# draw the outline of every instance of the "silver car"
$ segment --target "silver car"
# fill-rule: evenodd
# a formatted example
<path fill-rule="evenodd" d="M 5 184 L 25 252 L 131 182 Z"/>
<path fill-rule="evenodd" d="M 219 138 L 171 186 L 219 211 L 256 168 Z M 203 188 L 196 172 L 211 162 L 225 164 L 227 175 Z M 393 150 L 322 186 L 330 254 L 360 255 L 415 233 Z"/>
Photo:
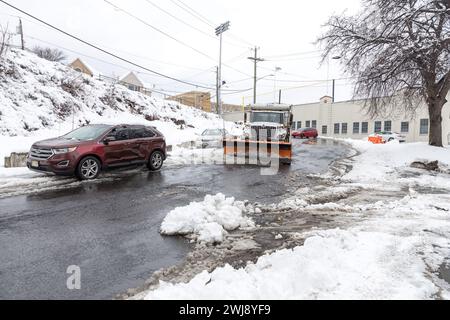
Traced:
<path fill-rule="evenodd" d="M 227 130 L 223 129 L 208 129 L 203 132 L 201 136 L 201 144 L 202 148 L 218 148 L 222 147 L 223 141 L 223 140 L 229 136 Z"/>

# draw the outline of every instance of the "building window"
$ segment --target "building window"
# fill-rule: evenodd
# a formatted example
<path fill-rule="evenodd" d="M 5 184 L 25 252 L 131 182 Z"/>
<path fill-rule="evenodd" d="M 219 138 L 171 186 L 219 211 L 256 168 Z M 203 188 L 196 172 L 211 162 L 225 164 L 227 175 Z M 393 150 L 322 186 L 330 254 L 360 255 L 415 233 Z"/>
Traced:
<path fill-rule="evenodd" d="M 302 122 L 300 121 L 298 122 L 297 123 L 297 129 L 303 128 L 302 127 Z"/>
<path fill-rule="evenodd" d="M 409 133 L 409 122 L 402 122 L 401 125 L 401 133 Z"/>
<path fill-rule="evenodd" d="M 421 119 L 420 122 L 420 134 L 423 135 L 427 135 L 429 132 L 429 120 L 427 119 Z"/>
<path fill-rule="evenodd" d="M 328 134 L 328 127 L 326 126 L 322 126 L 322 134 L 324 135 Z"/>
<path fill-rule="evenodd" d="M 311 126 L 311 121 L 306 121 L 306 128 L 310 128 Z"/>
<path fill-rule="evenodd" d="M 316 130 L 317 126 L 317 121 L 313 120 L 315 121 L 312 121 L 312 128 L 315 128 Z"/>
<path fill-rule="evenodd" d="M 353 134 L 359 134 L 360 132 L 360 123 L 358 122 L 354 122 L 353 125 Z"/>
<path fill-rule="evenodd" d="M 363 134 L 367 134 L 369 131 L 369 126 L 368 122 L 362 122 L 361 129 L 361 133 Z"/>
<path fill-rule="evenodd" d="M 389 132 L 393 131 L 392 130 L 392 121 L 385 121 L 384 124 L 384 131 Z"/>
<path fill-rule="evenodd" d="M 334 134 L 340 134 L 340 124 L 334 124 Z"/>
<path fill-rule="evenodd" d="M 375 124 L 375 133 L 378 133 L 382 131 L 382 122 L 380 121 L 376 121 Z"/>
<path fill-rule="evenodd" d="M 347 134 L 348 132 L 348 124 L 346 123 L 342 123 L 342 134 Z"/>

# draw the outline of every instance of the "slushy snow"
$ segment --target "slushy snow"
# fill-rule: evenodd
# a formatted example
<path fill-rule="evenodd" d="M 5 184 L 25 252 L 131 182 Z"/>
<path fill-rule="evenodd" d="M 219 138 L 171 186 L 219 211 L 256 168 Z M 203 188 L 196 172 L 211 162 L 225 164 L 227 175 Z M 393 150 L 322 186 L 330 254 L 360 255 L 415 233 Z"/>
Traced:
<path fill-rule="evenodd" d="M 161 283 L 159 289 L 148 293 L 145 299 L 151 300 L 164 299 L 173 299 L 188 300 L 192 299 L 261 300 L 296 299 L 426 299 L 439 290 L 426 275 L 427 267 L 416 251 L 416 246 L 421 244 L 421 237 L 402 237 L 373 232 L 359 232 L 339 230 L 328 230 L 308 238 L 303 246 L 290 250 L 283 250 L 260 258 L 256 264 L 250 264 L 245 268 L 237 270 L 228 265 L 209 273 L 205 271 L 186 284 Z"/>
<path fill-rule="evenodd" d="M 222 194 L 218 194 L 214 196 L 208 194 L 202 202 L 193 202 L 187 206 L 176 208 L 167 215 L 162 224 L 160 232 L 164 235 L 176 235 L 191 236 L 200 242 L 213 243 L 218 243 L 223 242 L 224 238 L 228 231 L 232 231 L 241 228 L 255 227 L 251 219 L 245 216 L 246 210 L 245 204 L 231 197 L 227 198 Z"/>
<path fill-rule="evenodd" d="M 235 269 L 228 265 L 210 272 L 204 271 L 187 283 L 174 283 L 161 282 L 159 288 L 146 292 L 145 299 L 294 299 L 450 299 L 450 284 L 438 274 L 444 265 L 449 265 L 450 249 L 450 175 L 445 173 L 429 172 L 408 167 L 416 160 L 439 160 L 441 167 L 450 166 L 450 149 L 431 147 L 423 143 L 374 145 L 365 141 L 345 140 L 362 153 L 351 162 L 353 169 L 342 177 L 338 183 L 320 192 L 320 197 L 351 194 L 340 201 L 321 204 L 310 204 L 309 200 L 317 196 L 303 190 L 274 208 L 288 208 L 302 214 L 338 214 L 351 223 L 346 230 L 338 229 L 311 231 L 298 235 L 306 239 L 304 245 L 290 250 L 283 250 L 261 257 L 255 264 L 249 263 L 245 268 Z"/>

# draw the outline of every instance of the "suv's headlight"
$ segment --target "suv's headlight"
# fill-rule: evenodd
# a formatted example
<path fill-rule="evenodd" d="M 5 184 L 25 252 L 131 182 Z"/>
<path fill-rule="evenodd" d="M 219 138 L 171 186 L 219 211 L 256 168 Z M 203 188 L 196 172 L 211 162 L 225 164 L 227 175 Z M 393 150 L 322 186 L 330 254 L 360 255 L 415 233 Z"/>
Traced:
<path fill-rule="evenodd" d="M 53 149 L 54 154 L 64 154 L 74 152 L 77 148 L 78 147 L 73 147 L 71 148 L 65 148 L 57 149 Z"/>

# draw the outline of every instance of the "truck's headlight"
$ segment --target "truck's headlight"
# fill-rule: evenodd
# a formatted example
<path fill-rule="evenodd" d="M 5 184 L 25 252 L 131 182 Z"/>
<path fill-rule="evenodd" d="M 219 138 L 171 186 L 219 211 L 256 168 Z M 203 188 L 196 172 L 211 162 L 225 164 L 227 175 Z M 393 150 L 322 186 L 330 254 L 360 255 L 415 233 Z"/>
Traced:
<path fill-rule="evenodd" d="M 287 131 L 285 130 L 280 130 L 277 135 L 280 140 L 281 140 L 285 139 L 287 135 Z"/>
<path fill-rule="evenodd" d="M 65 148 L 57 149 L 53 149 L 54 154 L 64 154 L 74 152 L 77 148 L 78 147 L 73 147 L 71 148 Z"/>

